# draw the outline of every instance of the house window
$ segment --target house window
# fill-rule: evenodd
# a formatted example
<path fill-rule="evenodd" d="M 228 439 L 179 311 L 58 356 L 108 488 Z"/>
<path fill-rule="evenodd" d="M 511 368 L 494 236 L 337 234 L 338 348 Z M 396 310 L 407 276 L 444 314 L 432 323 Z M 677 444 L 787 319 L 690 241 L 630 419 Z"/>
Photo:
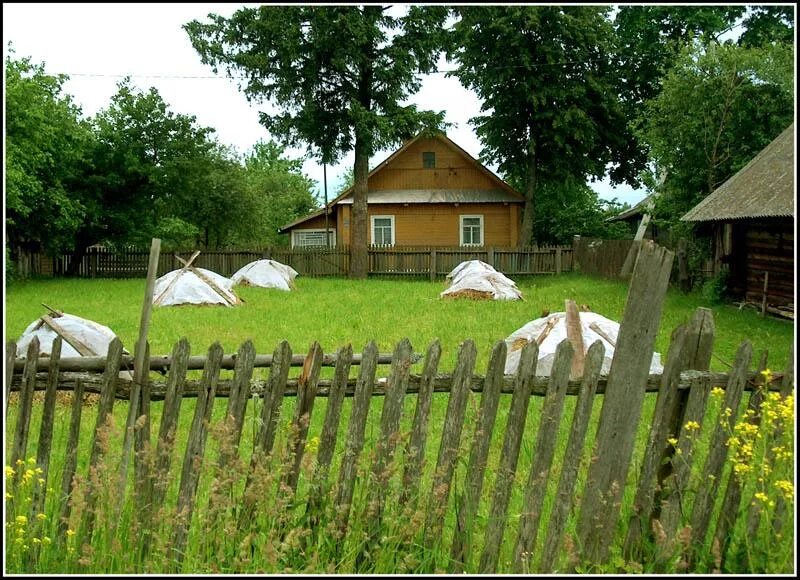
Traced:
<path fill-rule="evenodd" d="M 435 152 L 422 152 L 423 164 L 423 168 L 435 168 Z"/>
<path fill-rule="evenodd" d="M 376 215 L 371 218 L 372 245 L 378 245 L 391 246 L 395 244 L 395 221 L 393 215 L 385 216 Z"/>
<path fill-rule="evenodd" d="M 292 247 L 297 247 L 301 248 L 308 247 L 326 247 L 326 238 L 324 229 L 302 229 L 292 231 Z M 330 245 L 335 247 L 336 243 L 335 235 L 336 231 L 329 229 Z"/>
<path fill-rule="evenodd" d="M 460 215 L 460 245 L 472 245 L 483 246 L 483 215 Z"/>

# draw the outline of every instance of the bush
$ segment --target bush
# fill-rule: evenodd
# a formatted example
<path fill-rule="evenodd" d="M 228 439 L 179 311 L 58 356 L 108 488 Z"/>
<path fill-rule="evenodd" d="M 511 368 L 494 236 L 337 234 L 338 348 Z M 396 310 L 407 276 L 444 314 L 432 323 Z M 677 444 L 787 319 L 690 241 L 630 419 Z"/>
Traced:
<path fill-rule="evenodd" d="M 723 301 L 727 293 L 729 272 L 725 268 L 713 277 L 708 279 L 703 285 L 701 291 L 703 298 L 712 304 L 718 304 Z"/>

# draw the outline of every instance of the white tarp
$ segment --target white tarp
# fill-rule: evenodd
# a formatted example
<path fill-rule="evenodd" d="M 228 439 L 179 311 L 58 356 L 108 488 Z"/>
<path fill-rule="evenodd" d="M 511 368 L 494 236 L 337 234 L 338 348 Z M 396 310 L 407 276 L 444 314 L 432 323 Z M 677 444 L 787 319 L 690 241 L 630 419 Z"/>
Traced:
<path fill-rule="evenodd" d="M 116 335 L 110 328 L 92 321 L 73 315 L 64 313 L 59 316 L 51 315 L 53 322 L 61 328 L 68 337 L 73 338 L 88 348 L 91 352 L 91 356 L 106 357 L 109 345 Z M 38 337 L 40 345 L 40 356 L 49 356 L 52 352 L 52 345 L 58 334 L 40 318 L 31 323 L 23 332 L 17 343 L 16 357 L 26 358 L 28 346 L 34 337 Z M 65 339 L 62 341 L 61 358 L 84 356 Z M 128 372 L 122 371 L 119 376 L 132 380 L 132 375 Z M 124 353 L 129 354 L 127 350 L 123 349 Z"/>
<path fill-rule="evenodd" d="M 496 270 L 490 265 L 479 260 L 469 260 L 461 263 L 448 274 L 447 278 L 450 282 L 450 286 L 439 295 L 443 297 L 457 297 L 461 296 L 475 298 L 482 298 L 498 300 L 513 300 L 522 299 L 522 295 L 516 286 L 515 282 Z"/>
<path fill-rule="evenodd" d="M 229 279 L 209 270 L 201 268 L 193 268 L 211 281 L 230 301 L 226 301 L 218 291 L 190 269 L 173 270 L 156 280 L 153 295 L 154 304 L 163 306 L 185 304 L 219 304 L 227 306 L 240 303 L 240 300 L 232 290 L 233 282 Z M 159 299 L 165 290 L 166 294 L 163 298 Z"/>
<path fill-rule="evenodd" d="M 271 288 L 275 288 L 286 291 L 289 291 L 294 288 L 294 279 L 299 273 L 289 266 L 270 259 L 264 259 L 249 263 L 234 273 L 231 279 L 234 284 L 243 284 L 260 287 Z"/>
<path fill-rule="evenodd" d="M 504 374 L 515 374 L 518 367 L 521 350 L 525 343 L 535 341 L 554 317 L 557 321 L 539 347 L 539 356 L 536 371 L 536 376 L 549 376 L 557 347 L 560 342 L 567 338 L 565 312 L 556 312 L 546 317 L 533 320 L 514 332 L 505 340 L 508 350 Z M 615 343 L 619 332 L 620 324 L 593 312 L 578 312 L 585 351 L 597 340 L 601 340 L 605 348 L 605 353 L 600 373 L 606 376 L 609 372 L 614 354 L 614 346 L 589 326 L 594 324 Z M 663 370 L 660 354 L 653 352 L 649 374 L 661 374 Z"/>

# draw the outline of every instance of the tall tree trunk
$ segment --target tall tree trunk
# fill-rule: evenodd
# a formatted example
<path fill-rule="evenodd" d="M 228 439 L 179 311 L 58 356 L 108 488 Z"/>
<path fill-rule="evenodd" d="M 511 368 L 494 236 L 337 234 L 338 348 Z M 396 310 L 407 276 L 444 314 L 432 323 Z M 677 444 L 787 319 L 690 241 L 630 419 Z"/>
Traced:
<path fill-rule="evenodd" d="M 366 279 L 368 272 L 368 257 L 367 202 L 369 163 L 369 157 L 373 150 L 373 139 L 371 127 L 355 126 L 355 149 L 353 199 L 353 204 L 351 221 L 350 278 L 357 279 Z M 366 38 L 362 46 L 362 59 L 359 65 L 358 104 L 367 114 L 371 109 L 373 85 L 374 48 L 373 39 Z M 375 6 L 364 6 L 363 17 L 373 26 L 380 16 L 382 8 Z"/>
<path fill-rule="evenodd" d="M 351 222 L 351 242 L 350 277 L 356 279 L 363 279 L 367 277 L 368 269 L 368 255 L 367 246 L 368 242 L 367 219 L 367 193 L 368 185 L 367 180 L 369 169 L 369 153 L 361 137 L 357 133 L 355 147 L 354 179 L 353 192 L 353 202 Z"/>
<path fill-rule="evenodd" d="M 92 241 L 87 233 L 77 232 L 75 239 L 75 247 L 71 255 L 69 264 L 65 272 L 65 276 L 76 276 L 79 271 L 80 265 L 87 252 L 88 247 L 92 245 Z"/>
<path fill-rule="evenodd" d="M 531 139 L 528 149 L 528 168 L 525 192 L 525 202 L 522 223 L 520 230 L 520 236 L 518 242 L 518 247 L 522 247 L 531 243 L 533 235 L 534 207 L 534 202 L 536 187 L 537 159 L 535 147 L 535 142 Z"/>

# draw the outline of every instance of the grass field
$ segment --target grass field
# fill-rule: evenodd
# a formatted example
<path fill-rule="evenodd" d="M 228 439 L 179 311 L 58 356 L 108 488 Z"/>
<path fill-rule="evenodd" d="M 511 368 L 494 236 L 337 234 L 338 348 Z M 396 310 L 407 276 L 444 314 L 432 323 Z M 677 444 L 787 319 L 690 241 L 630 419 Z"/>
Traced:
<path fill-rule="evenodd" d="M 295 353 L 304 353 L 315 339 L 327 353 L 350 342 L 358 353 L 369 340 L 375 340 L 381 352 L 391 352 L 398 341 L 408 336 L 416 352 L 424 353 L 429 343 L 438 337 L 443 351 L 439 372 L 452 372 L 460 342 L 472 338 L 479 350 L 475 373 L 484 375 L 492 345 L 545 311 L 562 311 L 565 299 L 572 299 L 613 320 L 621 320 L 627 292 L 627 284 L 571 274 L 518 280 L 525 302 L 504 302 L 438 299 L 445 282 L 298 278 L 296 292 L 243 288 L 237 290 L 246 303 L 239 307 L 183 307 L 155 308 L 149 336 L 152 354 L 167 354 L 182 336 L 189 338 L 193 354 L 204 354 L 211 343 L 218 340 L 227 354 L 235 351 L 244 340 L 252 339 L 259 354 L 270 354 L 280 340 L 287 339 Z M 25 327 L 45 311 L 40 303 L 105 324 L 114 330 L 131 351 L 136 340 L 144 290 L 144 280 L 39 280 L 15 283 L 7 289 L 5 319 L 6 339 L 16 339 Z M 726 305 L 706 305 L 699 294 L 684 295 L 673 290 L 669 290 L 655 347 L 665 357 L 673 328 L 691 317 L 698 305 L 713 309 L 716 331 L 712 369 L 725 371 L 742 340 L 751 340 L 755 350 L 768 349 L 772 369 L 783 370 L 793 338 L 793 324 L 780 320 L 760 318 L 755 312 Z M 185 571 L 197 573 L 265 570 L 323 572 L 330 570 L 296 555 L 279 558 L 275 568 L 270 568 L 270 559 L 236 565 L 237 547 L 210 556 L 203 551 L 203 530 L 196 529 L 190 539 Z M 56 555 L 42 561 L 37 571 L 102 573 L 131 571 L 131 557 L 101 544 L 90 564 L 79 566 Z M 524 440 L 510 507 L 509 528 L 516 530 L 521 508 L 522 491 L 533 456 L 533 434 Z M 510 397 L 502 397 L 492 441 L 483 497 L 492 489 Z M 428 469 L 422 481 L 427 481 L 436 456 L 448 396 L 436 395 L 432 409 L 430 442 L 427 449 Z M 55 478 L 64 462 L 57 449 L 65 447 L 69 408 L 58 408 L 50 484 L 59 487 Z M 82 423 L 78 473 L 86 472 L 95 414 L 90 411 Z M 377 438 L 382 398 L 376 398 L 371 405 L 363 463 L 367 462 Z M 575 397 L 567 397 L 553 468 L 556 474 L 564 453 Z M 458 468 L 462 482 L 479 397 L 471 398 Z M 249 404 L 241 448 L 249 455 L 260 409 L 258 399 Z M 647 396 L 638 433 L 636 456 L 641 458 L 656 397 Z M 529 408 L 525 433 L 535 434 L 541 410 L 541 399 L 534 396 Z M 182 405 L 178 441 L 184 441 L 195 405 L 191 398 Z M 308 439 L 320 436 L 326 400 L 316 402 Z M 343 452 L 343 434 L 349 418 L 350 405 L 344 405 L 332 475 Z M 395 529 L 387 527 L 387 552 L 397 547 L 392 541 L 410 523 L 398 516 Z M 434 563 L 407 565 L 410 570 L 437 571 L 443 566 L 448 554 L 438 554 Z M 501 571 L 508 568 L 515 535 L 507 532 L 501 557 Z M 198 506 L 207 503 L 212 483 L 208 474 L 200 483 Z M 402 429 L 408 429 L 414 411 L 415 397 L 406 397 Z M 482 539 L 489 501 L 482 501 L 475 536 Z M 601 405 L 595 403 L 585 449 L 590 448 Z M 123 425 L 128 406 L 120 400 L 114 410 L 116 425 Z M 12 411 L 5 430 L 7 453 L 16 417 Z M 453 525 L 452 514 L 445 523 L 444 545 L 448 547 Z M 40 413 L 34 413 L 30 433 L 34 442 L 39 428 Z M 546 523 L 555 489 L 546 496 L 542 521 Z M 375 569 L 398 573 L 397 562 L 386 561 Z M 290 417 L 294 401 L 284 402 L 282 422 Z M 162 406 L 154 402 L 152 424 L 158 425 Z M 215 407 L 214 420 L 222 419 L 225 405 L 220 400 Z M 349 572 L 352 558 L 346 555 L 337 572 Z M 625 506 L 632 502 L 633 486 L 626 486 Z M 208 457 L 216 455 L 219 443 L 209 446 Z M 582 490 L 585 464 L 576 489 Z M 379 377 L 388 373 L 388 367 L 379 367 Z M 159 572 L 158 564 L 150 563 L 150 571 Z M 355 502 L 364 501 L 361 487 Z M 575 529 L 573 517 L 566 530 Z M 117 440 L 110 449 L 122 447 Z M 635 463 L 630 472 L 635 481 Z M 628 508 L 623 507 L 623 522 Z"/>
<path fill-rule="evenodd" d="M 571 274 L 536 277 L 517 281 L 525 300 L 512 302 L 439 299 L 439 292 L 445 288 L 445 282 L 374 280 L 317 279 L 297 277 L 297 291 L 289 292 L 244 287 L 236 290 L 245 301 L 241 307 L 160 307 L 153 310 L 149 339 L 152 354 L 167 354 L 181 337 L 188 337 L 194 354 L 204 353 L 211 343 L 218 340 L 227 354 L 236 350 L 245 339 L 252 339 L 258 353 L 271 353 L 278 341 L 286 339 L 296 353 L 305 352 L 314 339 L 320 342 L 324 352 L 333 352 L 349 342 L 358 353 L 368 341 L 375 340 L 381 352 L 391 352 L 398 341 L 408 336 L 416 352 L 423 352 L 434 339 L 440 339 L 443 351 L 441 368 L 451 370 L 460 343 L 467 338 L 474 339 L 478 352 L 477 369 L 484 369 L 493 344 L 546 311 L 564 311 L 564 299 L 572 299 L 613 320 L 621 320 L 627 293 L 627 284 Z M 144 292 L 144 280 L 70 280 L 50 279 L 14 283 L 6 290 L 5 339 L 17 339 L 27 325 L 46 312 L 41 303 L 109 326 L 132 352 L 137 336 Z M 671 288 L 666 299 L 655 349 L 666 355 L 670 334 L 677 325 L 688 320 L 699 305 L 713 309 L 716 331 L 712 369 L 725 371 L 741 341 L 749 339 L 757 351 L 768 348 L 772 365 L 781 368 L 787 359 L 793 334 L 792 322 L 760 317 L 751 308 L 740 311 L 732 305 L 709 305 L 697 293 L 685 295 Z"/>

